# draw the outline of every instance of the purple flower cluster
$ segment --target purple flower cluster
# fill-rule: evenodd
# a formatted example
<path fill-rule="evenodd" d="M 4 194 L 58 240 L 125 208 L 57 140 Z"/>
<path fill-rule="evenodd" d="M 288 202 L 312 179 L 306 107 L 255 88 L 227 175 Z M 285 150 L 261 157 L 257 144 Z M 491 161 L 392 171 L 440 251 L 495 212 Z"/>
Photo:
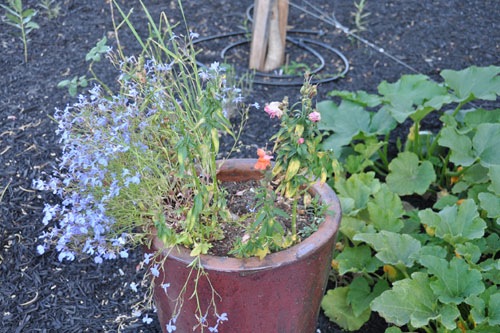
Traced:
<path fill-rule="evenodd" d="M 61 198 L 60 204 L 45 204 L 43 225 L 55 222 L 54 226 L 42 235 L 43 244 L 37 246 L 37 252 L 42 255 L 52 243 L 59 253 L 59 260 L 74 260 L 78 253 L 93 257 L 97 264 L 106 259 L 128 258 L 128 250 L 137 239 L 142 220 L 152 220 L 152 210 L 156 215 L 163 208 L 147 210 L 151 203 L 162 206 L 164 193 L 172 192 L 168 184 L 157 185 L 167 166 L 175 170 L 170 164 L 178 142 L 170 142 L 183 137 L 184 133 L 176 133 L 178 125 L 173 121 L 183 107 L 183 101 L 177 100 L 179 93 L 169 92 L 169 85 L 175 78 L 175 70 L 182 66 L 173 62 L 159 63 L 154 60 L 140 61 L 133 57 L 119 63 L 122 73 L 119 80 L 121 87 L 120 94 L 108 97 L 99 85 L 91 89 L 88 96 L 79 96 L 78 102 L 61 110 L 56 110 L 54 117 L 58 124 L 57 134 L 61 137 L 62 153 L 57 170 L 47 179 L 33 181 L 34 188 L 53 192 Z M 240 91 L 225 88 L 225 82 L 219 86 L 222 68 L 216 63 L 209 68 L 199 71 L 198 76 L 204 87 L 214 86 L 219 91 L 206 93 L 205 99 L 212 98 L 211 103 L 219 104 L 214 109 L 221 108 L 230 94 L 235 95 Z M 144 194 L 149 194 L 154 200 L 141 199 Z"/>
<path fill-rule="evenodd" d="M 136 82 L 125 82 L 124 90 L 120 95 L 109 98 L 105 97 L 101 88 L 97 85 L 89 91 L 89 96 L 80 96 L 79 101 L 71 107 L 56 111 L 54 117 L 58 124 L 57 133 L 62 144 L 62 153 L 58 168 L 50 178 L 46 181 L 40 179 L 33 181 L 33 187 L 39 190 L 48 190 L 61 197 L 61 203 L 52 205 L 45 204 L 43 224 L 47 225 L 51 220 L 57 220 L 57 225 L 41 237 L 45 239 L 44 244 L 37 247 L 38 253 L 43 254 L 51 241 L 55 242 L 60 262 L 64 259 L 73 260 L 78 252 L 94 257 L 95 263 L 101 263 L 105 259 L 127 258 L 131 230 L 116 228 L 116 219 L 110 212 L 110 205 L 120 200 L 131 201 L 122 192 L 140 184 L 142 170 L 138 169 L 137 152 L 148 149 L 144 128 L 154 126 L 150 118 L 156 113 L 155 109 L 142 110 L 138 104 L 141 100 Z M 162 65 L 158 70 L 164 70 L 169 66 Z"/>

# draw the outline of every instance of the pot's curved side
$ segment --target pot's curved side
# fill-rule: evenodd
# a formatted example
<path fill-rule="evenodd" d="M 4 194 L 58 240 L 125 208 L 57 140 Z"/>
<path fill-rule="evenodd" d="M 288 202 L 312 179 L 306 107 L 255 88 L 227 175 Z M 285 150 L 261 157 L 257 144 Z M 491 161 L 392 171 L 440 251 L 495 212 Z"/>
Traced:
<path fill-rule="evenodd" d="M 198 305 L 204 311 L 209 308 L 207 319 L 209 327 L 216 324 L 215 311 L 219 314 L 226 312 L 229 319 L 218 326 L 218 331 L 222 333 L 240 332 L 301 333 L 314 332 L 321 301 L 328 279 L 335 241 L 341 218 L 341 210 L 339 200 L 329 185 L 314 184 L 312 191 L 319 195 L 322 202 L 328 205 L 327 214 L 324 221 L 315 233 L 300 243 L 283 251 L 267 255 L 263 260 L 256 258 L 240 259 L 202 255 L 201 260 L 204 270 L 208 274 L 197 277 L 197 271 L 185 267 L 194 260 L 189 255 L 189 250 L 180 247 L 165 249 L 159 239 L 155 238 L 150 251 L 162 251 L 166 256 L 163 269 L 155 280 L 155 299 L 162 328 L 166 333 L 165 325 L 171 320 L 177 298 L 184 286 L 186 299 L 175 325 L 178 332 L 192 332 L 194 327 L 201 321 L 195 317 Z M 261 172 L 252 168 L 256 160 L 250 159 L 226 160 L 221 166 L 219 178 L 224 181 L 242 181 L 261 178 Z M 193 293 L 194 284 L 198 285 L 197 291 L 198 301 L 194 298 L 188 299 Z M 161 284 L 170 283 L 167 298 Z M 210 308 L 213 299 L 218 309 Z"/>

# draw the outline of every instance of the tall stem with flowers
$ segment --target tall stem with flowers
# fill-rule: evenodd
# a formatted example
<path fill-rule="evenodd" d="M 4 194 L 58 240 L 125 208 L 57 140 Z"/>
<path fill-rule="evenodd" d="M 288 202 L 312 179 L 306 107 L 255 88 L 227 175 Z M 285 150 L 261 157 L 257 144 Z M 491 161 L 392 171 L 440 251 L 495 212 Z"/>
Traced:
<path fill-rule="evenodd" d="M 313 107 L 313 100 L 317 93 L 317 86 L 311 84 L 307 75 L 301 91 L 301 101 L 293 105 L 290 109 L 287 96 L 282 102 L 272 102 L 266 105 L 264 110 L 272 119 L 277 117 L 281 122 L 279 131 L 270 139 L 274 141 L 273 151 L 269 153 L 262 149 L 257 149 L 258 160 L 253 168 L 263 171 L 262 185 L 256 191 L 256 216 L 255 221 L 250 227 L 246 235 L 236 245 L 233 253 L 240 256 L 250 256 L 255 255 L 263 258 L 267 253 L 286 248 L 300 241 L 297 230 L 298 203 L 302 197 L 304 204 L 311 202 L 308 190 L 317 181 L 324 185 L 328 174 L 332 170 L 333 150 L 323 150 L 321 144 L 323 135 L 318 128 L 318 124 L 321 119 L 320 113 Z M 291 201 L 291 217 L 275 205 L 278 197 Z M 291 225 L 289 231 L 275 220 L 280 216 L 291 219 Z M 276 155 L 274 165 L 270 162 Z"/>

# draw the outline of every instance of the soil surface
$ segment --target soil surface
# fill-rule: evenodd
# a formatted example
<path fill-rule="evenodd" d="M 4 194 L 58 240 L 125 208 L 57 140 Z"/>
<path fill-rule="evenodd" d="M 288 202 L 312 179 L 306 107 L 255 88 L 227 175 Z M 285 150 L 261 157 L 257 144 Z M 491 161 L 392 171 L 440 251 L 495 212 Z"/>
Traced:
<path fill-rule="evenodd" d="M 130 286 L 132 282 L 139 283 L 143 272 L 137 269 L 142 254 L 140 248 L 127 260 L 116 260 L 99 265 L 87 260 L 60 263 L 54 250 L 37 256 L 38 238 L 46 228 L 41 222 L 44 203 L 52 199 L 50 194 L 35 192 L 31 186 L 32 180 L 52 171 L 60 151 L 59 140 L 55 133 L 56 125 L 51 119 L 55 108 L 63 108 L 77 100 L 64 89 L 57 89 L 58 82 L 78 76 L 91 76 L 85 56 L 104 35 L 108 38 L 108 45 L 115 45 L 109 4 L 102 0 L 63 0 L 47 1 L 60 8 L 50 14 L 39 5 L 41 1 L 29 0 L 22 4 L 39 12 L 33 20 L 41 26 L 28 35 L 28 62 L 24 63 L 23 48 L 16 28 L 5 23 L 4 10 L 0 9 L 0 160 L 0 317 L 0 332 L 159 332 L 157 321 L 148 324 L 139 319 L 129 319 L 131 306 L 140 300 L 144 288 L 135 293 Z M 354 23 L 355 1 L 323 0 L 307 1 L 297 0 L 290 9 L 290 37 L 307 40 L 324 58 L 326 72 L 317 75 L 321 78 L 332 76 L 345 70 L 344 56 L 350 67 L 342 78 L 320 84 L 318 100 L 327 98 L 327 93 L 334 89 L 363 90 L 374 92 L 381 80 L 396 81 L 402 74 L 423 73 L 439 81 L 439 71 L 443 69 L 462 69 L 471 65 L 500 65 L 500 2 L 496 0 L 429 1 L 411 0 L 366 0 L 365 13 L 370 13 L 364 25 L 365 30 L 356 32 L 363 40 L 352 37 L 333 23 L 332 17 L 348 29 L 359 29 Z M 189 28 L 200 35 L 200 56 L 201 62 L 220 61 L 220 51 L 245 37 L 245 29 L 251 25 L 246 11 L 254 1 L 207 0 L 203 1 L 185 1 L 184 12 Z M 270 121 L 262 109 L 252 109 L 242 140 L 247 149 L 241 149 L 240 156 L 254 157 L 255 147 L 265 147 L 270 136 L 277 130 L 277 122 Z M 293 100 L 299 93 L 300 86 L 277 85 L 271 78 L 255 77 L 267 84 L 254 84 L 246 99 L 248 103 L 279 101 L 287 94 Z M 177 1 L 143 0 L 155 19 L 164 10 L 172 23 L 182 21 Z M 227 59 L 240 73 L 246 69 L 248 43 L 243 42 L 227 50 Z M 137 0 L 118 0 L 124 11 L 134 8 L 132 18 L 140 34 L 147 34 L 145 19 Z M 290 62 L 303 63 L 313 67 L 321 60 L 290 41 L 289 46 Z M 117 74 L 107 60 L 93 65 L 93 69 L 107 84 L 113 84 Z M 123 33 L 119 39 L 129 56 L 139 51 L 132 35 Z M 383 320 L 374 316 L 359 332 L 384 332 Z M 342 332 L 322 314 L 318 321 L 318 333 Z M 213 39 L 209 37 L 233 32 L 240 34 Z M 432 119 L 427 125 L 432 128 Z"/>

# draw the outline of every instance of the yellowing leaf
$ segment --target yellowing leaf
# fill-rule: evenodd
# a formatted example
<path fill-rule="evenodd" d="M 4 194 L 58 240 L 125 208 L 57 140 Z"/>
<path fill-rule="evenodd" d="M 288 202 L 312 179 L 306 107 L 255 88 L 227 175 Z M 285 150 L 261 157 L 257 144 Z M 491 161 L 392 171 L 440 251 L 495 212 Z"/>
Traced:
<path fill-rule="evenodd" d="M 261 248 L 255 251 L 254 255 L 258 257 L 259 257 L 260 260 L 264 259 L 265 256 L 270 253 L 269 249 L 266 245 L 264 248 Z"/>
<path fill-rule="evenodd" d="M 285 175 L 285 181 L 288 181 L 292 179 L 297 173 L 300 167 L 300 160 L 297 158 L 292 158 L 292 159 L 289 164 Z"/>
<path fill-rule="evenodd" d="M 295 133 L 298 137 L 302 137 L 303 132 L 304 130 L 304 126 L 299 124 L 297 124 L 295 128 Z"/>

